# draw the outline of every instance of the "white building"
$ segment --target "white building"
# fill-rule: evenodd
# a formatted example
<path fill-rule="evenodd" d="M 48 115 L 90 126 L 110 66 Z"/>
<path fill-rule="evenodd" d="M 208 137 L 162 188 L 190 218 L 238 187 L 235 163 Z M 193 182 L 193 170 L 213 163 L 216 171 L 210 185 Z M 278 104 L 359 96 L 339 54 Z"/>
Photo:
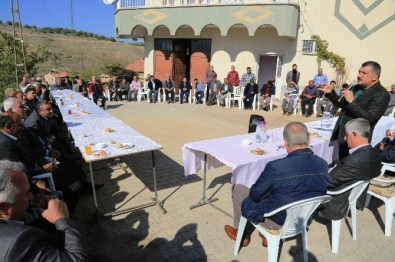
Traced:
<path fill-rule="evenodd" d="M 226 77 L 231 65 L 235 65 L 241 76 L 249 65 L 257 76 L 259 86 L 271 79 L 275 79 L 278 89 L 285 85 L 285 76 L 295 62 L 301 74 L 300 85 L 304 86 L 317 72 L 318 65 L 315 53 L 315 42 L 310 40 L 312 35 L 318 35 L 329 43 L 328 49 L 346 58 L 347 82 L 355 79 L 360 66 L 364 61 L 373 60 L 379 62 L 382 67 L 381 83 L 388 88 L 395 80 L 395 64 L 392 57 L 395 52 L 395 1 L 389 0 L 263 0 L 259 1 L 245 0 L 179 0 L 167 1 L 119 0 L 115 16 L 116 36 L 123 38 L 144 38 L 145 43 L 144 72 L 153 74 L 159 79 L 163 80 L 166 74 L 171 74 L 177 83 L 185 76 L 204 80 L 210 63 L 214 66 L 220 80 Z M 330 80 L 336 76 L 334 69 L 325 61 L 321 65 Z M 276 96 L 280 96 L 281 90 L 277 90 Z"/>

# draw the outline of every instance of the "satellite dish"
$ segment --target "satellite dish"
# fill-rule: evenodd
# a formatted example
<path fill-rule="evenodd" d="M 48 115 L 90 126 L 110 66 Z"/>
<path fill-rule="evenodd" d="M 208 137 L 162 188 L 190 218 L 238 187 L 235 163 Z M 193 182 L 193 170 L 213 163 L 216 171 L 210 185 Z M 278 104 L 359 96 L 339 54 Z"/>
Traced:
<path fill-rule="evenodd" d="M 118 0 L 103 0 L 104 4 L 105 4 L 109 5 L 114 3 Z"/>

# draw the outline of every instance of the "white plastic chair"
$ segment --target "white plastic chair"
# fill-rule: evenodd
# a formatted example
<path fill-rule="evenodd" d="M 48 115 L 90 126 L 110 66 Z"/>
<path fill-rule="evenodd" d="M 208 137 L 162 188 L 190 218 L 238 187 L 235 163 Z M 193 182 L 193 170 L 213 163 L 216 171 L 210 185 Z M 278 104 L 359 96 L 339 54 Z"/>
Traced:
<path fill-rule="evenodd" d="M 369 184 L 370 180 L 365 180 L 367 181 L 361 180 L 363 181 L 358 181 L 341 190 L 335 191 L 327 191 L 327 195 L 338 195 L 343 193 L 349 190 L 352 190 L 348 198 L 349 204 L 349 210 L 351 211 L 352 227 L 352 233 L 354 241 L 357 237 L 356 224 L 356 204 L 357 200 L 362 193 Z M 342 219 L 338 220 L 332 220 L 332 253 L 338 253 L 339 244 L 340 232 L 341 223 Z"/>
<path fill-rule="evenodd" d="M 385 236 L 391 236 L 392 222 L 393 216 L 395 209 L 395 192 L 388 189 L 387 194 L 383 195 L 386 189 L 382 189 L 382 192 L 378 192 L 377 190 L 374 190 L 374 185 L 370 185 L 368 192 L 367 190 L 366 206 L 368 206 L 372 195 L 373 196 L 383 201 L 385 206 Z M 381 175 L 373 179 L 374 180 L 389 185 L 395 183 L 395 178 L 386 178 L 383 176 L 386 170 L 395 172 L 395 164 L 386 163 L 382 163 L 383 165 L 381 171 Z"/>
<path fill-rule="evenodd" d="M 194 91 L 193 90 L 193 95 L 190 95 L 189 100 L 190 98 L 190 103 L 196 104 L 196 102 L 195 89 L 193 89 Z M 202 103 L 205 104 L 206 102 L 206 88 L 204 92 L 203 91 Z"/>
<path fill-rule="evenodd" d="M 241 86 L 237 86 L 239 87 L 234 87 L 233 93 L 231 93 L 227 100 L 228 100 L 226 104 L 228 105 L 228 108 L 230 108 L 232 104 L 232 100 L 233 102 L 233 107 L 236 100 L 238 103 L 239 109 L 242 109 L 242 103 L 243 91 L 243 87 Z"/>
<path fill-rule="evenodd" d="M 317 101 L 319 101 L 319 98 L 317 98 L 314 103 L 313 106 L 313 112 L 314 116 L 317 115 Z M 301 105 L 301 101 L 298 101 L 298 109 L 297 109 L 299 112 L 301 116 L 302 114 Z M 308 106 L 307 104 L 304 106 Z M 296 113 L 295 111 L 294 113 Z"/>
<path fill-rule="evenodd" d="M 138 92 L 138 100 L 140 103 L 142 98 L 144 95 L 147 99 L 146 98 L 147 102 L 149 101 L 148 97 L 149 93 L 148 85 L 147 81 L 141 89 L 140 87 L 140 90 Z"/>
<path fill-rule="evenodd" d="M 306 229 L 308 220 L 316 208 L 322 203 L 329 201 L 331 197 L 327 195 L 321 196 L 298 201 L 284 206 L 264 215 L 264 217 L 270 217 L 281 211 L 286 210 L 287 215 L 283 227 L 279 230 L 279 234 L 277 235 L 269 233 L 266 229 L 258 224 L 251 223 L 263 235 L 264 235 L 268 242 L 268 262 L 276 262 L 278 257 L 278 252 L 280 241 L 281 240 L 302 234 L 303 242 L 304 261 L 307 261 L 308 256 L 307 243 L 307 233 Z M 241 216 L 234 252 L 237 256 L 246 224 L 248 220 L 245 217 Z"/>
<path fill-rule="evenodd" d="M 56 189 L 52 174 L 53 173 L 47 172 L 49 173 L 45 173 L 34 176 L 31 178 L 37 179 L 41 179 L 39 180 L 46 179 L 47 179 L 49 188 L 52 191 L 56 191 Z"/>
<path fill-rule="evenodd" d="M 270 96 L 270 104 L 269 102 L 270 111 L 273 111 L 273 105 L 274 95 Z M 258 111 L 261 105 L 259 98 L 259 94 L 258 96 L 258 100 L 257 98 L 256 107 Z"/>

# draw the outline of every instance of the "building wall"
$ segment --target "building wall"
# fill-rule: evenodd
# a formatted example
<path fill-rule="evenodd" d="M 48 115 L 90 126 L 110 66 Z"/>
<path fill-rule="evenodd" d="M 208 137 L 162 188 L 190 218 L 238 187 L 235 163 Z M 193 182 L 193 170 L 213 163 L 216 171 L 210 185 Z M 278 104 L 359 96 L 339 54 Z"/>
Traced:
<path fill-rule="evenodd" d="M 364 61 L 373 60 L 381 64 L 382 68 L 381 83 L 388 88 L 395 80 L 393 73 L 395 70 L 395 64 L 392 57 L 395 51 L 395 20 L 394 22 L 395 1 L 384 1 L 376 6 L 372 6 L 367 10 L 357 6 L 356 1 L 336 0 L 329 1 L 321 0 L 308 0 L 307 5 L 301 6 L 301 13 L 302 17 L 301 22 L 302 27 L 299 31 L 299 40 L 310 39 L 311 35 L 316 34 L 329 43 L 329 50 L 334 52 L 346 58 L 346 62 L 349 74 L 348 82 L 355 80 L 360 66 Z M 314 56 L 302 55 L 300 49 L 295 57 L 294 62 L 298 64 L 301 72 L 301 83 L 305 83 L 316 74 L 317 68 L 317 63 Z M 323 70 L 331 80 L 335 77 L 334 71 L 327 63 L 323 63 Z M 353 28 L 361 28 L 365 23 L 368 31 L 364 34 L 361 33 L 357 34 Z M 366 8 L 375 1 L 358 1 L 366 4 Z M 286 66 L 291 69 L 291 64 Z M 344 20 L 349 20 L 349 24 Z M 338 15 L 336 10 L 339 10 Z"/>
<path fill-rule="evenodd" d="M 259 28 L 253 36 L 249 36 L 248 31 L 245 27 L 232 27 L 225 35 L 221 34 L 220 29 L 216 27 L 206 27 L 200 32 L 194 32 L 192 28 L 187 26 L 176 31 L 176 35 L 171 35 L 169 29 L 163 27 L 155 28 L 154 33 L 155 37 L 184 38 L 212 38 L 211 59 L 220 80 L 229 72 L 230 65 L 234 64 L 241 75 L 247 66 L 251 67 L 254 73 L 258 73 L 258 66 L 259 56 L 267 54 L 284 56 L 282 71 L 281 85 L 285 87 L 285 75 L 290 70 L 293 63 L 297 63 L 301 74 L 300 85 L 304 86 L 317 72 L 318 64 L 315 55 L 301 54 L 302 40 L 309 40 L 315 33 L 330 44 L 328 49 L 346 58 L 346 65 L 348 76 L 345 81 L 349 82 L 355 80 L 360 66 L 364 61 L 373 60 L 379 62 L 382 67 L 381 83 L 388 88 L 395 80 L 392 74 L 395 70 L 395 64 L 392 57 L 395 52 L 395 14 L 395 1 L 358 1 L 334 0 L 330 1 L 324 0 L 305 0 L 300 6 L 300 23 L 297 38 L 279 37 L 275 28 L 271 27 Z M 145 36 L 145 73 L 153 72 L 153 56 L 154 36 Z M 328 63 L 322 62 L 322 66 L 329 79 L 335 79 L 335 73 Z"/>

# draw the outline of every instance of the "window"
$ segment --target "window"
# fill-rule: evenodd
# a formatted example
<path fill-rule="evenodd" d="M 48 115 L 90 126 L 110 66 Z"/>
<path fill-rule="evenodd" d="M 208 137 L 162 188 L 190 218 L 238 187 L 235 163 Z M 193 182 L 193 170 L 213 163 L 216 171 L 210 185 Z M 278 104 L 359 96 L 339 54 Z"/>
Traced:
<path fill-rule="evenodd" d="M 173 43 L 172 39 L 155 39 L 155 50 L 166 51 L 172 51 L 172 47 Z"/>
<path fill-rule="evenodd" d="M 192 40 L 192 52 L 211 52 L 211 40 L 209 39 L 196 39 Z"/>
<path fill-rule="evenodd" d="M 316 53 L 316 44 L 315 40 L 303 40 L 303 44 L 302 51 L 303 53 L 314 54 Z"/>

